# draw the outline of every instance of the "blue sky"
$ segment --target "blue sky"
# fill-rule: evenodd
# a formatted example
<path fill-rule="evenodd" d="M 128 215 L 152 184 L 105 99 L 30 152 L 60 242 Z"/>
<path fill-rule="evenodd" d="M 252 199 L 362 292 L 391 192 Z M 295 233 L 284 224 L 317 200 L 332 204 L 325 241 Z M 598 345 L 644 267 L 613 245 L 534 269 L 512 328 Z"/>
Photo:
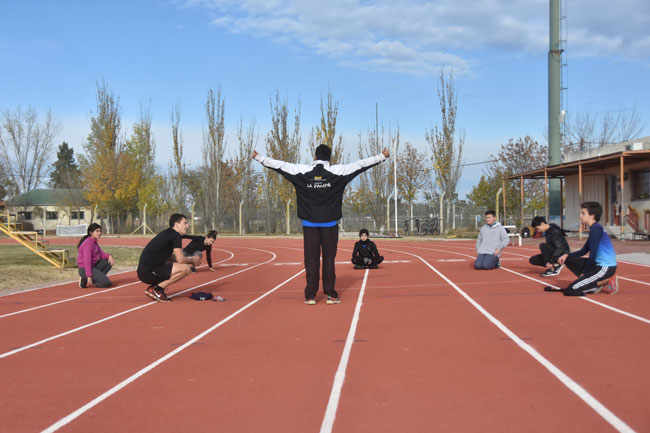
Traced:
<path fill-rule="evenodd" d="M 129 133 L 142 105 L 150 105 L 160 165 L 167 165 L 170 155 L 172 105 L 181 104 L 181 124 L 187 159 L 194 166 L 199 164 L 206 93 L 220 86 L 225 99 L 229 153 L 235 151 L 235 129 L 241 117 L 245 126 L 255 117 L 260 134 L 257 149 L 263 152 L 270 121 L 269 99 L 277 90 L 293 110 L 301 100 L 301 124 L 305 161 L 309 129 L 319 121 L 321 100 L 330 87 L 339 106 L 338 129 L 343 136 L 346 151 L 355 159 L 359 132 L 365 137 L 375 123 L 375 104 L 379 104 L 379 120 L 386 128 L 400 126 L 401 138 L 428 152 L 424 131 L 440 121 L 436 87 L 441 65 L 453 69 L 458 89 L 458 126 L 465 130 L 465 163 L 484 161 L 505 141 L 529 135 L 543 143 L 547 119 L 548 0 L 429 0 L 349 0 L 327 1 L 232 0 L 32 1 L 0 0 L 0 110 L 32 106 L 42 115 L 50 108 L 63 127 L 55 142 L 68 141 L 79 153 L 89 130 L 89 120 L 95 107 L 97 82 L 104 80 L 119 98 L 125 133 Z M 650 8 L 648 0 L 566 0 L 568 113 L 629 110 L 634 107 L 646 126 L 642 135 L 650 135 Z M 462 198 L 480 178 L 482 165 L 466 166 L 458 189 Z"/>

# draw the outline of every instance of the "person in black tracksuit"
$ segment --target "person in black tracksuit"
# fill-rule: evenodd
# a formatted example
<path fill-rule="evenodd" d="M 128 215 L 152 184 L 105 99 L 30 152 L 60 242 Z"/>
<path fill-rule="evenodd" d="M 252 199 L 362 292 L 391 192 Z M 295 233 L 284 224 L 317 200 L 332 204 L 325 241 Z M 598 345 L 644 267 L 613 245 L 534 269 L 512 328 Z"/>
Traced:
<path fill-rule="evenodd" d="M 191 257 L 195 256 L 202 257 L 204 250 L 206 253 L 206 259 L 208 264 L 208 268 L 210 271 L 214 271 L 212 266 L 211 251 L 212 246 L 217 237 L 217 230 L 210 230 L 206 236 L 183 235 L 182 239 L 191 239 L 191 242 L 187 246 L 183 248 L 182 252 L 185 257 Z M 194 265 L 190 265 L 191 272 L 196 272 Z"/>
<path fill-rule="evenodd" d="M 376 269 L 381 262 L 383 261 L 384 257 L 380 255 L 374 242 L 368 239 L 369 233 L 367 229 L 364 228 L 359 231 L 360 240 L 355 243 L 351 261 L 354 265 L 354 269 L 361 269 L 365 268 L 370 269 Z"/>
<path fill-rule="evenodd" d="M 264 166 L 279 173 L 294 185 L 297 198 L 297 215 L 303 221 L 304 259 L 306 274 L 305 303 L 312 305 L 316 303 L 315 299 L 319 286 L 320 255 L 322 250 L 323 268 L 322 272 L 323 290 L 327 296 L 327 305 L 340 303 L 335 287 L 335 261 L 338 239 L 338 220 L 342 218 L 342 203 L 344 190 L 347 184 L 364 171 L 384 161 L 390 154 L 387 148 L 378 155 L 349 164 L 330 166 L 331 149 L 322 143 L 316 149 L 316 160 L 309 164 L 295 164 L 277 160 L 263 156 L 254 151 L 252 157 Z"/>
<path fill-rule="evenodd" d="M 540 254 L 530 257 L 529 262 L 531 265 L 546 267 L 546 270 L 540 275 L 545 277 L 559 275 L 563 265 L 558 263 L 558 259 L 564 254 L 570 254 L 570 249 L 563 230 L 555 224 L 548 224 L 544 218 L 540 216 L 536 216 L 531 222 L 531 226 L 545 234 L 546 242 L 539 244 Z"/>

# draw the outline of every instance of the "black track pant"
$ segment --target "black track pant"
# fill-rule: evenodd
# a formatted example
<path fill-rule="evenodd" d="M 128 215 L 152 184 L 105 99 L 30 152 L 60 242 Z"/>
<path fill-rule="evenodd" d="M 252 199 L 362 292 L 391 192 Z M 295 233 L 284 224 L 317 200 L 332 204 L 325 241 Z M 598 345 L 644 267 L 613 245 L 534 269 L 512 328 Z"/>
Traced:
<path fill-rule="evenodd" d="M 308 300 L 315 298 L 319 288 L 320 259 L 322 254 L 323 267 L 322 272 L 323 291 L 329 296 L 338 298 L 338 294 L 335 289 L 336 274 L 335 273 L 335 260 L 337 251 L 338 237 L 338 225 L 331 227 L 313 227 L 303 226 L 304 254 L 304 259 L 306 274 L 306 279 L 305 298 Z"/>
<path fill-rule="evenodd" d="M 555 250 L 553 247 L 545 243 L 539 243 L 539 247 L 541 254 L 530 257 L 529 262 L 531 265 L 546 267 L 547 262 L 555 265 L 557 263 L 553 260 L 551 258 Z"/>
<path fill-rule="evenodd" d="M 578 257 L 568 257 L 566 263 L 567 267 L 579 278 L 571 283 L 566 290 L 570 290 L 581 291 L 587 294 L 595 292 L 597 288 L 597 283 L 604 280 L 607 280 L 615 274 L 617 267 L 615 266 L 597 266 L 588 273 L 582 273 L 587 262 L 587 259 Z"/>

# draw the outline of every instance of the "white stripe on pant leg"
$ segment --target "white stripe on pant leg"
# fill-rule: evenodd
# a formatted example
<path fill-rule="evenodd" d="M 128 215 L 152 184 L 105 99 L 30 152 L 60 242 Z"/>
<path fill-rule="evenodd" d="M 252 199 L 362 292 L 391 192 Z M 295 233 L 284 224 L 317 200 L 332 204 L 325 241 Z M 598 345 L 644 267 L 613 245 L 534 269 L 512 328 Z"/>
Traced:
<path fill-rule="evenodd" d="M 608 266 L 603 266 L 597 273 L 583 280 L 576 283 L 572 288 L 574 290 L 583 286 L 595 282 L 593 281 L 598 281 L 600 278 L 606 274 L 608 270 Z"/>

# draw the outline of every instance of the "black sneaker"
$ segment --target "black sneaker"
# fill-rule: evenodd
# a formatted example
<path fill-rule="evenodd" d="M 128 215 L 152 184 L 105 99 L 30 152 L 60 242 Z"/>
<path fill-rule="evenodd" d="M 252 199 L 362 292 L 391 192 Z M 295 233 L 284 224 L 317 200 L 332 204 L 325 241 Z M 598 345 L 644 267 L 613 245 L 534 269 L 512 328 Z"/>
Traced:
<path fill-rule="evenodd" d="M 559 275 L 564 265 L 562 265 L 558 264 L 552 268 L 547 270 L 541 274 L 541 276 L 546 277 L 551 276 L 555 276 Z"/>
<path fill-rule="evenodd" d="M 356 270 L 357 269 L 363 269 L 363 267 L 358 265 L 354 265 L 354 269 Z"/>
<path fill-rule="evenodd" d="M 189 265 L 189 269 L 190 267 L 191 272 L 196 273 L 197 271 L 195 266 L 193 265 Z"/>
<path fill-rule="evenodd" d="M 543 277 L 547 277 L 556 275 L 554 269 L 550 268 L 548 269 L 546 269 L 543 273 L 539 274 Z"/>
<path fill-rule="evenodd" d="M 159 302 L 171 302 L 171 299 L 168 298 L 165 293 L 164 289 L 156 285 L 157 286 L 150 286 L 145 290 L 145 294 L 151 298 L 152 299 Z"/>
<path fill-rule="evenodd" d="M 87 288 L 87 278 L 80 278 L 79 285 L 80 288 Z"/>

